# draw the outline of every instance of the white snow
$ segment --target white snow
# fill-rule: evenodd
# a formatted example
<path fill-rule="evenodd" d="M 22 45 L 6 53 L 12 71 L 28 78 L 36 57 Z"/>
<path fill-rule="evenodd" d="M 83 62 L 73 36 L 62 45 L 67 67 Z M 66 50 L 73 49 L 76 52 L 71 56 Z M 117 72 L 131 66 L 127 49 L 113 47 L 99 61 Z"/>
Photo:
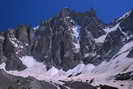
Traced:
<path fill-rule="evenodd" d="M 89 56 L 91 54 L 87 53 L 84 55 L 85 58 Z"/>
<path fill-rule="evenodd" d="M 111 62 L 104 62 L 101 64 L 97 66 L 95 66 L 91 64 L 86 65 L 81 63 L 82 64 L 77 65 L 75 68 L 71 69 L 66 72 L 61 69 L 56 69 L 58 68 L 53 67 L 47 71 L 46 68 L 46 66 L 42 63 L 37 62 L 33 57 L 29 56 L 25 56 L 21 58 L 22 63 L 28 67 L 28 68 L 22 71 L 6 71 L 5 69 L 5 65 L 4 63 L 0 65 L 0 69 L 3 69 L 8 73 L 13 75 L 25 77 L 32 76 L 40 80 L 51 81 L 59 83 L 58 79 L 59 80 L 70 80 L 83 81 L 95 79 L 94 80 L 92 84 L 95 85 L 104 84 L 112 86 L 117 87 L 120 89 L 132 89 L 133 83 L 133 82 L 129 80 L 127 81 L 116 81 L 114 80 L 114 76 L 117 74 L 126 72 L 133 71 L 133 58 L 127 58 L 128 53 L 129 55 L 130 50 L 133 46 L 133 40 L 122 47 L 117 54 L 119 54 L 118 56 L 114 57 L 109 61 Z M 72 75 L 72 77 L 68 78 L 69 75 Z M 80 75 L 76 76 L 74 76 L 78 74 L 81 73 Z M 125 86 L 120 86 L 122 84 Z M 132 88 L 129 88 L 130 87 Z"/>
<path fill-rule="evenodd" d="M 122 19 L 124 19 L 128 17 L 131 13 L 133 11 L 129 11 L 126 13 L 117 20 L 118 21 Z"/>
<path fill-rule="evenodd" d="M 18 41 L 15 37 L 10 35 L 9 39 L 10 41 L 13 45 L 13 46 L 17 48 L 18 47 L 18 43 L 17 45 Z"/>
<path fill-rule="evenodd" d="M 67 71 L 66 74 L 67 76 L 72 75 L 74 76 L 75 75 L 79 73 L 83 74 L 88 73 L 89 73 L 96 67 L 92 64 L 86 64 L 88 65 L 82 64 L 80 64 L 78 65 L 74 68 Z"/>
<path fill-rule="evenodd" d="M 23 43 L 18 40 L 13 33 L 10 33 L 8 34 L 9 40 L 13 45 L 15 48 L 20 48 L 20 49 L 24 48 L 23 45 Z"/>
<path fill-rule="evenodd" d="M 132 81 L 119 81 L 113 82 L 115 81 L 113 76 L 119 73 L 132 71 L 133 69 L 133 58 L 127 58 L 126 56 L 128 55 L 129 51 L 124 51 L 131 48 L 132 46 L 133 48 L 133 41 L 130 42 L 126 44 L 126 45 L 122 47 L 118 53 L 122 53 L 114 59 L 110 59 L 112 60 L 109 62 L 104 62 L 98 66 L 95 66 L 91 64 L 86 65 L 81 63 L 82 64 L 77 65 L 75 68 L 71 69 L 66 72 L 60 69 L 60 70 L 54 67 L 47 71 L 45 65 L 36 61 L 35 60 L 33 57 L 29 56 L 25 56 L 21 59 L 24 65 L 26 65 L 28 68 L 22 71 L 6 71 L 4 66 L 5 66 L 4 62 L 1 66 L 0 64 L 0 69 L 3 69 L 8 73 L 13 75 L 25 77 L 32 76 L 40 80 L 51 81 L 58 83 L 61 83 L 57 80 L 66 80 L 66 81 L 70 80 L 83 81 L 95 79 L 94 80 L 92 84 L 95 85 L 104 84 L 112 86 L 117 87 L 120 89 L 133 89 L 131 88 L 127 88 L 133 86 Z M 68 78 L 69 75 L 72 75 L 72 77 Z M 76 76 L 74 76 L 78 74 L 81 73 L 80 75 Z M 124 84 L 124 86 L 119 86 L 122 84 Z"/>
<path fill-rule="evenodd" d="M 107 33 L 109 33 L 113 31 L 116 31 L 120 24 L 119 22 L 117 25 L 116 23 L 116 25 L 112 27 L 108 27 L 104 29 L 103 30 Z"/>
<path fill-rule="evenodd" d="M 73 41 L 74 48 L 73 49 L 75 53 L 78 53 L 80 50 L 80 45 L 78 41 L 78 43 L 74 43 Z"/>
<path fill-rule="evenodd" d="M 27 66 L 28 68 L 31 67 L 32 67 L 37 64 L 41 64 L 37 62 L 33 57 L 29 56 L 24 56 L 19 60 L 21 60 L 23 64 Z"/>
<path fill-rule="evenodd" d="M 105 40 L 107 36 L 107 34 L 103 35 L 100 37 L 96 39 L 94 39 L 96 43 L 104 43 Z"/>
<path fill-rule="evenodd" d="M 78 40 L 79 36 L 79 32 L 80 26 L 77 25 L 72 27 L 73 34 Z"/>
<path fill-rule="evenodd" d="M 35 30 L 39 29 L 39 26 L 35 26 L 37 27 L 33 27 L 33 30 Z"/>
<path fill-rule="evenodd" d="M 122 53 L 116 57 L 114 58 L 116 59 L 111 59 L 111 61 L 109 62 L 104 62 L 101 64 L 93 68 L 91 72 L 87 72 L 86 74 L 84 73 L 78 76 L 73 77 L 70 79 L 66 79 L 69 80 L 74 80 L 78 81 L 76 80 L 82 81 L 80 80 L 84 81 L 89 80 L 89 81 L 93 79 L 94 79 L 94 82 L 91 84 L 95 85 L 104 84 L 112 86 L 117 87 L 120 89 L 133 89 L 133 82 L 129 80 L 127 81 L 118 81 L 114 82 L 115 80 L 114 81 L 114 76 L 117 74 L 126 72 L 133 71 L 133 58 L 127 58 L 128 53 L 129 55 L 130 50 L 127 50 L 133 47 L 133 41 L 132 41 L 128 43 L 122 47 L 118 53 Z M 122 84 L 125 86 L 120 86 Z M 132 88 L 129 88 L 130 87 Z"/>
<path fill-rule="evenodd" d="M 94 70 L 94 65 L 90 64 L 86 65 L 82 64 L 77 65 L 74 69 L 71 69 L 66 72 L 61 69 L 60 70 L 54 67 L 53 67 L 47 71 L 46 68 L 46 66 L 42 63 L 37 62 L 33 57 L 29 56 L 23 56 L 21 60 L 23 64 L 27 66 L 27 68 L 25 70 L 21 71 L 6 71 L 5 68 L 5 63 L 4 63 L 0 65 L 0 69 L 3 69 L 8 73 L 13 75 L 25 77 L 32 76 L 40 80 L 54 81 L 58 81 L 58 80 L 67 78 L 67 76 L 71 75 L 75 75 L 81 72 L 82 73 L 88 73 L 92 71 L 93 68 Z"/>
<path fill-rule="evenodd" d="M 76 42 L 71 43 L 75 46 L 74 47 L 73 49 L 75 53 L 78 53 L 80 50 L 80 45 L 79 41 L 80 35 L 79 36 L 80 26 L 78 25 L 76 25 L 71 28 L 72 30 L 72 36 L 75 41 L 76 39 Z"/>
<path fill-rule="evenodd" d="M 122 30 L 120 26 L 119 27 L 119 28 L 122 34 L 125 36 L 126 40 L 129 40 L 130 38 L 128 35 L 128 34 L 123 31 Z"/>
<path fill-rule="evenodd" d="M 125 52 L 126 51 L 132 48 L 133 46 L 133 41 L 131 41 L 126 44 L 121 48 L 119 53 Z"/>
<path fill-rule="evenodd" d="M 2 36 L 0 36 L 0 40 L 4 40 L 5 38 Z"/>
<path fill-rule="evenodd" d="M 114 31 L 118 30 L 116 29 L 120 27 L 119 25 L 121 23 L 116 24 L 115 26 L 111 27 L 107 27 L 103 29 L 106 33 L 107 34 L 103 35 L 96 39 L 94 39 L 96 43 L 104 43 L 105 40 L 108 34 L 113 31 Z"/>
<path fill-rule="evenodd" d="M 58 74 L 59 70 L 57 68 L 53 67 L 51 69 L 46 72 L 50 75 L 48 76 L 53 76 L 57 74 Z"/>

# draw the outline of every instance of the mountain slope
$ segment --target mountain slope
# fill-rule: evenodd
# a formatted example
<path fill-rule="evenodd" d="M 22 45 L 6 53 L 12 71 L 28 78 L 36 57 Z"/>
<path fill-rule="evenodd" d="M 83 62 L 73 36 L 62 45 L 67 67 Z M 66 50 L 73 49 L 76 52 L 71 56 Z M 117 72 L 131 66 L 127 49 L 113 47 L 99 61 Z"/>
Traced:
<path fill-rule="evenodd" d="M 74 80 L 75 81 L 83 80 L 82 81 L 87 82 L 91 85 L 96 86 L 100 86 L 100 84 L 112 86 L 116 87 L 120 89 L 133 89 L 132 80 L 132 75 L 128 75 L 133 71 L 133 29 L 133 11 L 131 10 L 121 17 L 114 21 L 110 24 L 104 24 L 96 15 L 96 11 L 93 9 L 87 12 L 82 13 L 74 11 L 68 8 L 64 8 L 58 15 L 51 19 L 46 21 L 42 21 L 41 24 L 34 28 L 27 25 L 21 25 L 14 29 L 10 29 L 5 32 L 0 32 L 0 64 L 1 62 L 0 68 L 4 70 L 7 73 L 16 76 L 26 77 L 31 76 L 39 80 L 44 81 L 44 80 L 49 82 L 51 81 L 60 85 L 62 84 L 64 80 L 70 81 Z M 126 78 L 122 76 L 124 75 L 128 76 L 128 79 L 123 81 L 117 81 L 117 79 Z M 66 87 L 70 87 L 69 85 Z"/>

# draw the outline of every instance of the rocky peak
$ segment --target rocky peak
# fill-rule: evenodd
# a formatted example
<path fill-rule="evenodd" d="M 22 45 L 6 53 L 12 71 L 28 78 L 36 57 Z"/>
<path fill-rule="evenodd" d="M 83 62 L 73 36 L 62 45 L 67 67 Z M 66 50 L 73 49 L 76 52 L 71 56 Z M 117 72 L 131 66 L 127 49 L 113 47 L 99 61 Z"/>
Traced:
<path fill-rule="evenodd" d="M 64 17 L 69 16 L 74 12 L 69 8 L 65 8 L 61 9 L 61 10 L 59 14 L 60 17 Z"/>

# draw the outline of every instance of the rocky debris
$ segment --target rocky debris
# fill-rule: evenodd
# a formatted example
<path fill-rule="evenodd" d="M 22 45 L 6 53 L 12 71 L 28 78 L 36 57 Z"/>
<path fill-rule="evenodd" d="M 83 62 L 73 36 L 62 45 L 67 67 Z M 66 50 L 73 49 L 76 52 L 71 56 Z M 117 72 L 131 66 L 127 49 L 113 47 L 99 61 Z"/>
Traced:
<path fill-rule="evenodd" d="M 121 80 L 121 81 L 125 80 L 129 80 L 129 79 L 133 80 L 133 71 L 130 72 L 118 74 L 115 76 L 115 80 Z"/>
<path fill-rule="evenodd" d="M 73 89 L 97 89 L 97 88 L 93 86 L 86 82 L 81 82 L 83 81 L 79 82 L 81 81 L 65 81 L 65 84 L 62 85 L 65 86 L 69 87 Z"/>
<path fill-rule="evenodd" d="M 47 82 L 43 81 L 36 80 L 35 78 L 31 77 L 24 78 L 11 75 L 10 75 L 5 72 L 3 71 L 5 70 L 0 70 L 0 80 L 1 78 L 0 85 L 0 89 L 57 89 L 57 87 Z"/>
<path fill-rule="evenodd" d="M 24 79 L 19 77 L 17 77 L 10 75 L 5 72 L 3 71 L 5 70 L 0 70 L 0 80 L 1 78 L 0 85 L 0 89 L 11 89 L 9 88 L 14 89 L 18 89 L 18 88 L 21 83 L 18 81 L 20 80 L 24 81 Z M 25 83 L 26 83 L 26 82 L 25 81 Z"/>
<path fill-rule="evenodd" d="M 118 88 L 106 85 L 100 85 L 100 89 L 118 89 Z"/>
<path fill-rule="evenodd" d="M 67 88 L 72 89 L 97 89 L 97 88 L 87 83 L 83 82 L 73 81 L 74 82 L 70 81 L 64 81 L 64 84 L 62 85 L 51 82 L 40 81 L 34 78 L 29 76 L 30 77 L 24 78 L 15 76 L 7 74 L 8 73 L 4 72 L 4 70 L 0 70 L 0 80 L 1 78 L 0 85 L 0 89 L 69 89 Z"/>

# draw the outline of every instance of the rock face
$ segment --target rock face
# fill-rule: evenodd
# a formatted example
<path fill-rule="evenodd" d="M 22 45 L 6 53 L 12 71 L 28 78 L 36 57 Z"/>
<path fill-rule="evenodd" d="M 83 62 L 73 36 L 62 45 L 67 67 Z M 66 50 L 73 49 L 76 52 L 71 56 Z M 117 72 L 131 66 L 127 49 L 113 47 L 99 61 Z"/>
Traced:
<path fill-rule="evenodd" d="M 65 8 L 61 10 L 61 11 L 58 15 L 51 19 L 46 21 L 42 21 L 38 28 L 31 28 L 30 26 L 26 25 L 21 25 L 19 26 L 15 29 L 11 29 L 5 32 L 1 32 L 0 35 L 0 63 L 5 62 L 6 64 L 6 70 L 19 70 L 19 71 L 23 70 L 27 67 L 20 61 L 21 57 L 26 56 L 26 55 L 33 56 L 37 61 L 42 62 L 49 68 L 53 66 L 67 70 L 72 68 L 82 62 L 82 63 L 86 64 L 91 63 L 95 65 L 99 64 L 103 61 L 108 61 L 118 52 L 120 48 L 128 42 L 132 40 L 133 40 L 133 30 L 132 32 L 133 27 L 132 22 L 133 24 L 133 11 L 128 12 L 128 16 L 126 16 L 115 21 L 111 24 L 104 24 L 96 15 L 96 11 L 92 9 L 90 11 L 82 13 L 76 12 L 68 8 Z M 132 50 L 128 56 L 128 57 L 132 57 Z"/>

